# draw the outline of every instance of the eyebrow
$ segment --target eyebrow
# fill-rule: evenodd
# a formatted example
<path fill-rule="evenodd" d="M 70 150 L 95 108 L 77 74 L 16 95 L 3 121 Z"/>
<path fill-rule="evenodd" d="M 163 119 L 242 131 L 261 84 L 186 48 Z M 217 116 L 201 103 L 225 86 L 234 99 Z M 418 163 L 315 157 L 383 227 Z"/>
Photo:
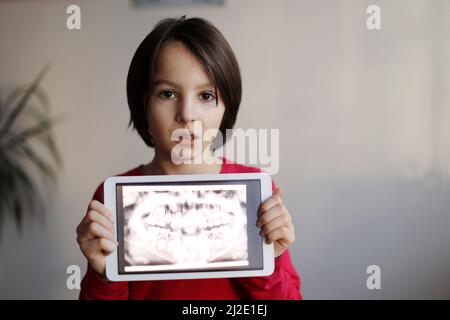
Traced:
<path fill-rule="evenodd" d="M 170 85 L 174 87 L 179 87 L 177 84 L 169 80 L 163 79 L 159 79 L 153 82 L 153 86 L 161 85 L 162 84 L 166 84 Z M 213 83 L 207 82 L 209 83 L 205 83 L 196 87 L 196 89 L 208 87 L 213 88 L 215 87 L 211 84 Z"/>

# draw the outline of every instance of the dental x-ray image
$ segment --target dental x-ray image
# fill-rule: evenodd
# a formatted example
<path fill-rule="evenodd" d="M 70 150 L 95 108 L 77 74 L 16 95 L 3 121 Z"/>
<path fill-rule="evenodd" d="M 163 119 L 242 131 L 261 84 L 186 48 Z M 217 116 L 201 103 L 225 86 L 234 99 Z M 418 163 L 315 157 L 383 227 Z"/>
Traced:
<path fill-rule="evenodd" d="M 249 265 L 247 237 L 246 190 L 246 185 L 218 185 L 150 186 L 123 186 L 125 272 L 173 270 L 205 269 L 244 266 Z"/>

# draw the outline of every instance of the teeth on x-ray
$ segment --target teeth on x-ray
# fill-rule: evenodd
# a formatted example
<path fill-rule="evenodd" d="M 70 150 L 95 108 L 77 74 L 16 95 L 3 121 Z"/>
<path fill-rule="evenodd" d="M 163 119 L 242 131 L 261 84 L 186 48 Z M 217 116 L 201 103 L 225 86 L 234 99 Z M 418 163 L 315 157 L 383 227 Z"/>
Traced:
<path fill-rule="evenodd" d="M 245 208 L 246 204 L 246 189 L 204 190 L 156 191 L 127 192 L 124 187 L 125 227 L 125 260 L 128 265 L 194 264 L 200 265 L 215 262 L 225 262 L 248 260 L 247 238 L 246 234 L 247 220 Z"/>

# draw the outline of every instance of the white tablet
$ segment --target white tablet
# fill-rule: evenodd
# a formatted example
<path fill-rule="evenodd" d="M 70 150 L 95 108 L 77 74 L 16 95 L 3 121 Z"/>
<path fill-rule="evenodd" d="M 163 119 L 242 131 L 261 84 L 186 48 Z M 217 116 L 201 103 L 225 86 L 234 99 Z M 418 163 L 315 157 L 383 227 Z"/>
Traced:
<path fill-rule="evenodd" d="M 272 195 L 271 180 L 270 175 L 263 173 L 243 173 L 239 174 L 136 176 L 119 176 L 106 179 L 104 185 L 105 206 L 113 213 L 115 222 L 115 234 L 118 245 L 117 249 L 106 258 L 106 274 L 108 279 L 112 281 L 161 280 L 176 279 L 217 278 L 265 276 L 272 274 L 274 270 L 274 257 L 273 244 L 268 245 L 259 233 L 260 229 L 256 227 L 257 211 L 261 203 Z"/>

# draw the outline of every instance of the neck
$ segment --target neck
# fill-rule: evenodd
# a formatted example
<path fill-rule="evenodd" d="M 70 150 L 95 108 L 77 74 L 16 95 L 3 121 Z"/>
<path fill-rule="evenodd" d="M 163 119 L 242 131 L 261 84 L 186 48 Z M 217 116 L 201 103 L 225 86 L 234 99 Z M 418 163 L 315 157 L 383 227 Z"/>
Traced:
<path fill-rule="evenodd" d="M 199 164 L 175 164 L 170 158 L 168 159 L 160 157 L 156 151 L 155 156 L 151 162 L 144 166 L 144 175 L 171 175 L 194 174 L 220 174 L 222 167 L 221 161 L 217 163 L 211 164 L 207 164 L 203 163 Z"/>

